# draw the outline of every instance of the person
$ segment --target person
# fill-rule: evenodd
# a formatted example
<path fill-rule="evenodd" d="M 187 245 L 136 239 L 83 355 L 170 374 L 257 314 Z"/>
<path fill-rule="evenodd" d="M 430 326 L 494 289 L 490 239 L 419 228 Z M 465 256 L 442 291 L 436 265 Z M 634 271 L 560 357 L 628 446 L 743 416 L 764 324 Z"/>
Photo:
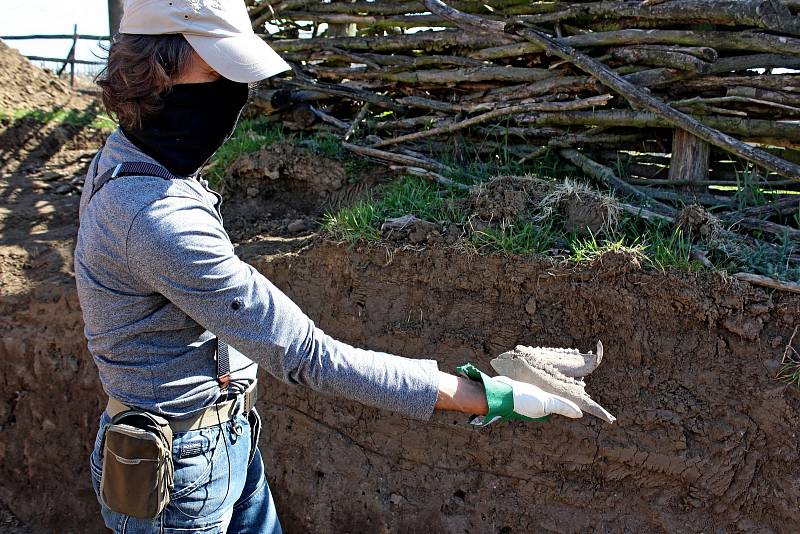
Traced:
<path fill-rule="evenodd" d="M 116 532 L 281 532 L 258 444 L 260 421 L 252 405 L 257 365 L 278 379 L 427 421 L 437 409 L 486 416 L 484 424 L 498 419 L 543 417 L 553 413 L 580 418 L 581 410 L 569 401 L 504 377 L 490 378 L 471 367 L 458 376 L 440 371 L 435 360 L 407 358 L 353 347 L 327 336 L 285 295 L 256 270 L 239 259 L 223 226 L 219 197 L 198 172 L 232 132 L 249 95 L 249 85 L 289 69 L 288 65 L 253 32 L 243 0 L 126 0 L 120 30 L 110 47 L 107 67 L 98 80 L 104 104 L 119 124 L 90 165 L 80 203 L 80 227 L 75 253 L 75 274 L 88 344 L 108 399 L 89 463 L 105 526 Z M 161 436 L 167 448 L 168 499 L 149 517 L 135 516 L 111 502 L 116 487 L 125 498 L 145 498 L 152 489 L 110 470 L 142 468 L 148 464 L 140 458 L 131 459 L 109 445 L 113 439 L 127 439 L 145 434 Z M 111 437 L 116 420 L 133 413 L 152 426 L 129 424 Z M 153 430 L 153 421 L 165 421 L 159 434 Z"/>

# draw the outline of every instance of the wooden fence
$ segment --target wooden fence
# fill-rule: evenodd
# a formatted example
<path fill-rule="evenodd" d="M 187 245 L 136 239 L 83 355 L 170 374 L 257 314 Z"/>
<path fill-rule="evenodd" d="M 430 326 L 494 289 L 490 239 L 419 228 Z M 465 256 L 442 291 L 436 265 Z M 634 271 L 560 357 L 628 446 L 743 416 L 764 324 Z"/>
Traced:
<path fill-rule="evenodd" d="M 70 85 L 74 87 L 75 77 L 75 65 L 105 65 L 103 61 L 80 60 L 75 58 L 78 40 L 105 41 L 111 40 L 108 36 L 104 36 L 79 34 L 77 25 L 74 25 L 73 33 L 71 35 L 67 34 L 57 34 L 45 35 L 41 34 L 33 35 L 18 35 L 0 36 L 0 39 L 7 41 L 14 40 L 39 40 L 68 39 L 73 42 L 66 58 L 58 58 L 29 55 L 25 55 L 28 59 L 36 61 L 48 61 L 61 63 L 61 67 L 57 70 L 57 75 L 61 76 L 69 65 L 70 71 Z"/>

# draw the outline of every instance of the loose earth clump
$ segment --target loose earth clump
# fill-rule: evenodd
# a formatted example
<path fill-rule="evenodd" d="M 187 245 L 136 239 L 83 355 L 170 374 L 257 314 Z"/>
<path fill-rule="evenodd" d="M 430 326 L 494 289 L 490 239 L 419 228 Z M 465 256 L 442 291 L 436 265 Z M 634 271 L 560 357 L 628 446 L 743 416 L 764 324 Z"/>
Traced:
<path fill-rule="evenodd" d="M 504 227 L 524 216 L 545 197 L 552 185 L 545 181 L 531 177 L 504 176 L 493 179 L 476 187 L 470 192 L 470 196 L 465 204 L 470 213 L 470 218 L 473 222 L 473 226 L 490 227 Z"/>
<path fill-rule="evenodd" d="M 319 227 L 319 220 L 325 212 L 347 206 L 368 194 L 376 179 L 366 172 L 352 177 L 342 160 L 320 154 L 314 150 L 289 141 L 277 141 L 253 152 L 240 154 L 225 171 L 221 187 L 226 200 L 225 216 L 226 228 L 234 241 L 249 241 L 260 235 L 272 235 L 286 237 L 301 237 L 308 236 Z"/>
<path fill-rule="evenodd" d="M 691 204 L 682 209 L 677 218 L 675 224 L 676 228 L 681 230 L 684 234 L 694 239 L 717 239 L 721 233 L 722 227 L 721 221 L 716 217 L 708 212 L 702 206 L 695 204 Z"/>
<path fill-rule="evenodd" d="M 600 192 L 583 183 L 568 179 L 554 186 L 552 191 L 539 201 L 537 207 L 540 214 L 533 218 L 540 220 L 558 212 L 564 217 L 564 226 L 567 231 L 583 236 L 609 234 L 617 228 L 622 211 L 614 197 Z"/>
<path fill-rule="evenodd" d="M 311 150 L 299 147 L 289 142 L 279 142 L 264 147 L 256 152 L 240 155 L 226 171 L 232 179 L 226 181 L 226 193 L 250 198 L 259 197 L 266 197 L 277 189 L 295 190 L 325 196 L 341 189 L 347 181 L 347 172 L 342 164 L 332 159 L 322 158 Z"/>

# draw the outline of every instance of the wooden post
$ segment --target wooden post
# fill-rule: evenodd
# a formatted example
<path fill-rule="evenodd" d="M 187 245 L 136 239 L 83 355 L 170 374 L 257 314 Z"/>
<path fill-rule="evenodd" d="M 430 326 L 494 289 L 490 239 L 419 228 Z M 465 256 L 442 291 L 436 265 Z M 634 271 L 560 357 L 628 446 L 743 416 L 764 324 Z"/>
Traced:
<path fill-rule="evenodd" d="M 75 60 L 76 46 L 78 38 L 77 27 L 75 23 L 72 38 L 72 45 L 63 64 L 56 74 L 60 77 L 63 74 L 67 66 L 69 65 L 71 69 L 71 73 L 70 80 L 71 86 L 74 86 L 74 72 Z"/>
<path fill-rule="evenodd" d="M 70 87 L 74 89 L 75 81 L 75 63 L 76 51 L 78 39 L 78 29 L 77 24 L 74 24 L 72 49 L 71 49 L 68 57 L 68 61 L 70 61 Z"/>
<path fill-rule="evenodd" d="M 357 34 L 357 26 L 355 23 L 333 24 L 329 23 L 328 28 L 326 32 L 327 36 L 331 37 L 336 36 L 340 36 L 355 37 Z M 352 3 L 356 0 L 348 0 Z"/>
<path fill-rule="evenodd" d="M 670 180 L 686 180 L 694 182 L 700 182 L 708 180 L 709 172 L 709 163 L 710 145 L 706 142 L 680 128 L 673 129 L 672 152 L 668 176 Z M 689 185 L 686 189 L 697 190 L 702 188 L 695 185 Z"/>
<path fill-rule="evenodd" d="M 108 0 L 108 9 L 110 36 L 112 40 L 118 32 L 123 12 L 123 0 Z"/>

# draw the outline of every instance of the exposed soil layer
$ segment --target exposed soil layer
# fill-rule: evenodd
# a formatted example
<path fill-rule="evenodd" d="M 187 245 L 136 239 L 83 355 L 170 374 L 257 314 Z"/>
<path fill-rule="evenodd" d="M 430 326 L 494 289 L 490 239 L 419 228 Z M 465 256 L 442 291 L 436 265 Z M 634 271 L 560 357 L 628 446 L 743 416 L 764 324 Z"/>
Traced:
<path fill-rule="evenodd" d="M 467 257 L 442 248 L 415 253 L 372 248 L 350 249 L 318 241 L 300 254 L 250 258 L 329 332 L 352 343 L 403 354 L 436 356 L 444 370 L 469 359 L 488 371 L 490 358 L 518 343 L 591 348 L 599 337 L 606 344 L 606 359 L 589 381 L 590 394 L 620 417 L 613 426 L 588 417 L 578 421 L 559 419 L 543 424 L 501 424 L 482 431 L 468 428 L 460 415 L 437 415 L 431 423 L 423 424 L 265 379 L 260 404 L 267 425 L 262 442 L 276 499 L 289 532 L 429 531 L 438 532 L 714 531 L 791 532 L 800 498 L 798 443 L 800 396 L 797 389 L 772 379 L 800 313 L 800 301 L 709 276 L 669 275 L 598 265 L 577 272 L 554 268 L 545 262 L 498 257 Z M 0 501 L 28 524 L 74 532 L 101 531 L 84 464 L 103 399 L 81 335 L 80 312 L 68 277 L 61 282 L 40 283 L 30 294 L 0 299 L 0 367 L 3 384 Z"/>
<path fill-rule="evenodd" d="M 91 128 L 60 124 L 43 124 L 30 118 L 0 122 L 0 400 L 0 531 L 13 533 L 44 532 L 100 532 L 98 512 L 86 470 L 86 459 L 93 440 L 102 399 L 95 366 L 86 352 L 83 325 L 72 275 L 72 254 L 77 227 L 78 198 L 88 163 L 101 144 L 105 134 Z"/>
<path fill-rule="evenodd" d="M 792 532 L 800 498 L 799 429 L 800 391 L 774 379 L 784 350 L 800 318 L 800 299 L 766 292 L 713 275 L 643 272 L 635 264 L 620 270 L 621 259 L 573 271 L 522 258 L 464 256 L 444 249 L 389 253 L 381 247 L 348 249 L 328 243 L 320 243 L 299 255 L 256 264 L 291 295 L 325 330 L 352 343 L 403 354 L 434 356 L 445 370 L 468 359 L 488 371 L 490 358 L 520 343 L 591 348 L 601 338 L 606 347 L 603 365 L 589 378 L 588 392 L 620 418 L 612 426 L 589 416 L 577 422 L 558 418 L 544 424 L 500 424 L 481 431 L 468 428 L 460 415 L 437 415 L 432 423 L 422 424 L 270 381 L 264 386 L 267 429 L 264 445 L 284 522 L 293 531 L 530 532 L 686 532 L 711 531 Z"/>

